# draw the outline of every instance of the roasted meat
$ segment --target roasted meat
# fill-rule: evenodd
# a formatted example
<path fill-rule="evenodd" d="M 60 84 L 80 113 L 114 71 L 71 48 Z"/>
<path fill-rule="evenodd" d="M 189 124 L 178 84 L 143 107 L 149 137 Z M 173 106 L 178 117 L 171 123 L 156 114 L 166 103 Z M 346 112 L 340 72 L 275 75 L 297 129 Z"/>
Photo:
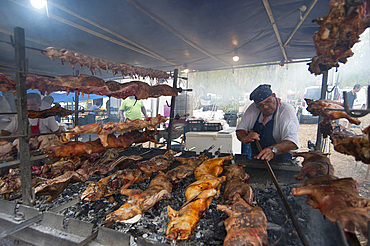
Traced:
<path fill-rule="evenodd" d="M 61 142 L 68 142 L 73 136 L 86 133 L 97 134 L 103 146 L 107 148 L 108 144 L 107 139 L 109 134 L 116 132 L 123 134 L 128 131 L 128 132 L 134 129 L 137 130 L 148 129 L 148 130 L 152 129 L 156 130 L 156 126 L 159 124 L 167 121 L 167 117 L 159 115 L 155 117 L 148 117 L 144 120 L 136 119 L 138 120 L 132 120 L 126 119 L 126 121 L 122 123 L 123 122 L 116 122 L 100 123 L 98 124 L 94 123 L 82 126 L 77 126 L 73 128 L 67 133 L 61 136 Z"/>
<path fill-rule="evenodd" d="M 141 217 L 143 212 L 146 211 L 155 205 L 158 201 L 162 199 L 166 199 L 171 197 L 172 186 L 167 175 L 160 171 L 156 177 L 151 181 L 148 188 L 144 191 L 137 189 L 121 189 L 121 194 L 126 195 L 129 197 L 125 204 L 123 205 L 117 210 L 106 217 L 106 223 L 113 222 L 134 223 L 138 221 Z"/>
<path fill-rule="evenodd" d="M 113 161 L 117 158 L 117 154 L 110 150 L 102 154 L 94 154 L 89 156 L 89 159 L 83 161 L 80 167 L 76 170 L 66 172 L 62 175 L 56 177 L 42 182 L 36 186 L 35 191 L 36 195 L 39 196 L 49 195 L 50 196 L 45 202 L 49 202 L 56 198 L 71 182 L 85 182 L 89 180 L 95 173 L 101 174 L 105 174 L 111 171 L 115 166 L 120 163 Z M 141 160 L 142 157 L 138 156 L 125 156 L 125 160 L 121 159 L 121 162 L 125 161 L 129 162 Z"/>
<path fill-rule="evenodd" d="M 250 176 L 246 173 L 244 169 L 244 165 L 238 164 L 234 164 L 229 166 L 225 167 L 225 170 L 228 172 L 225 174 L 226 178 L 226 183 L 224 193 L 222 200 L 223 204 L 226 201 L 232 202 L 233 201 L 233 197 L 237 195 L 237 194 L 244 199 L 247 203 L 252 204 L 253 200 L 253 191 L 251 187 L 246 183 L 249 179 Z"/>
<path fill-rule="evenodd" d="M 369 140 L 370 130 L 370 125 L 364 129 L 362 134 L 351 136 L 349 134 L 347 135 L 351 137 L 346 137 L 339 132 L 334 132 L 330 137 L 333 144 L 335 150 L 341 153 L 354 156 L 357 161 L 361 161 L 367 164 L 370 164 L 370 144 Z"/>
<path fill-rule="evenodd" d="M 195 169 L 204 161 L 208 159 L 205 155 L 201 155 L 197 157 L 182 158 L 184 157 L 175 157 L 175 161 L 182 163 L 182 164 L 173 169 L 172 169 L 166 173 L 168 177 L 172 180 L 172 182 L 176 183 L 180 180 L 185 178 L 193 174 Z"/>
<path fill-rule="evenodd" d="M 37 111 L 30 110 L 26 113 L 28 113 L 28 118 L 45 118 L 49 117 L 54 116 L 64 117 L 70 115 L 74 113 L 74 111 L 68 110 L 63 108 L 58 104 L 56 104 L 56 105 L 48 109 Z"/>
<path fill-rule="evenodd" d="M 306 97 L 307 107 L 307 111 L 308 111 L 314 116 L 322 116 L 324 122 L 329 122 L 329 121 L 343 118 L 347 119 L 350 123 L 357 125 L 358 125 L 362 122 L 357 119 L 350 116 L 345 112 L 343 111 L 336 111 L 335 109 L 339 109 L 341 110 L 345 109 L 343 103 L 338 102 L 329 100 L 324 100 L 324 99 L 313 101 L 315 100 L 307 99 Z M 328 110 L 330 109 L 334 109 L 335 110 Z"/>
<path fill-rule="evenodd" d="M 334 168 L 330 161 L 330 159 L 326 156 L 330 154 L 326 154 L 318 150 L 313 151 L 292 153 L 292 157 L 302 157 L 305 159 L 302 163 L 302 168 L 300 173 L 296 175 L 295 176 L 296 179 L 301 180 L 307 177 L 310 179 L 314 178 L 314 177 L 326 175 L 328 174 L 333 175 L 334 173 Z"/>
<path fill-rule="evenodd" d="M 64 144 L 61 143 L 55 146 L 51 146 L 52 148 L 50 149 L 51 153 L 47 155 L 49 158 L 75 156 L 96 153 L 104 151 L 110 148 L 122 149 L 126 149 L 130 147 L 134 143 L 141 143 L 149 141 L 157 142 L 154 136 L 158 132 L 151 130 L 153 131 L 143 131 L 145 132 L 134 131 L 126 133 L 117 137 L 114 135 L 109 135 L 107 140 L 108 146 L 104 147 L 101 143 L 99 139 L 94 141 L 82 142 L 77 141 L 73 142 L 68 142 Z"/>
<path fill-rule="evenodd" d="M 246 245 L 257 246 L 268 245 L 267 228 L 267 220 L 265 215 L 263 211 L 260 207 L 249 204 L 236 193 L 232 202 L 232 205 L 218 205 L 217 209 L 224 212 L 230 216 L 224 222 L 227 232 L 227 234 L 223 246 Z"/>
<path fill-rule="evenodd" d="M 121 189 L 125 189 L 129 187 L 132 183 L 139 183 L 146 179 L 151 178 L 144 174 L 138 169 L 126 169 L 124 170 L 119 170 L 113 174 L 101 179 L 97 182 L 93 182 L 88 184 L 86 189 L 81 196 L 81 200 L 88 201 L 94 201 L 104 197 L 110 202 L 116 205 L 116 203 L 113 197 L 114 194 L 119 194 L 121 191 Z"/>
<path fill-rule="evenodd" d="M 346 3 L 350 1 L 342 0 L 332 0 L 329 2 L 331 9 L 327 16 L 312 20 L 320 25 L 319 30 L 315 32 L 314 37 L 313 36 L 317 56 L 314 57 L 309 65 L 309 71 L 317 75 L 321 74 L 333 67 L 339 67 L 339 62 L 346 64 L 348 58 L 354 54 L 351 50 L 355 43 L 359 42 L 359 35 L 363 33 L 366 28 L 370 26 L 370 19 L 365 11 L 364 4 L 356 7 L 354 11 L 349 11 L 349 7 Z"/>
<path fill-rule="evenodd" d="M 148 176 L 150 177 L 153 173 L 157 173 L 158 171 L 162 171 L 167 169 L 172 163 L 175 159 L 174 154 L 175 156 L 176 152 L 172 150 L 168 150 L 164 155 L 160 155 L 152 158 L 149 160 L 141 162 L 138 165 L 139 169 Z"/>
<path fill-rule="evenodd" d="M 303 183 L 304 187 L 294 188 L 293 191 L 293 195 L 296 196 L 309 195 L 305 202 L 314 208 L 319 209 L 324 216 L 334 223 L 339 220 L 345 231 L 353 232 L 356 231 L 360 232 L 363 236 L 367 237 L 367 226 L 370 219 L 369 213 L 370 209 L 370 200 L 360 198 L 357 188 L 358 186 L 357 182 L 352 178 L 338 179 L 329 175 L 328 176 L 324 176 L 314 180 Z"/>
<path fill-rule="evenodd" d="M 151 86 L 147 83 L 139 81 L 133 81 L 126 83 L 121 83 L 114 81 L 109 81 L 105 82 L 104 80 L 94 76 L 89 76 L 81 73 L 79 76 L 66 75 L 58 76 L 52 78 L 36 75 L 28 75 L 26 79 L 27 89 L 38 89 L 43 95 L 57 91 L 76 92 L 84 94 L 91 94 L 104 95 L 124 99 L 130 96 L 135 96 L 136 100 L 151 98 L 149 97 L 170 96 L 178 96 L 179 89 L 168 86 L 169 85 L 162 84 Z M 8 91 L 16 89 L 14 80 L 2 74 L 0 77 L 0 86 Z"/>
<path fill-rule="evenodd" d="M 71 65 L 74 70 L 75 64 L 79 64 L 82 67 L 87 67 L 93 75 L 96 68 L 101 75 L 101 70 L 105 70 L 108 72 L 110 69 L 114 75 L 120 72 L 124 76 L 128 75 L 132 77 L 136 77 L 136 76 L 162 79 L 166 79 L 170 77 L 166 72 L 152 69 L 148 68 L 144 68 L 133 66 L 128 65 L 123 63 L 120 64 L 112 62 L 97 58 L 91 58 L 82 54 L 73 52 L 66 49 L 59 49 L 52 47 L 48 47 L 41 53 L 48 56 L 52 61 L 56 58 L 61 60 L 63 65 L 65 61 Z"/>
<path fill-rule="evenodd" d="M 223 171 L 222 165 L 225 162 L 232 159 L 232 156 L 226 156 L 228 157 L 216 158 L 204 161 L 201 165 L 196 168 L 194 174 L 197 181 L 188 186 L 185 190 L 186 203 L 181 207 L 179 211 L 176 211 L 169 206 L 167 208 L 167 214 L 170 218 L 170 222 L 167 226 L 166 233 L 166 239 L 171 241 L 178 240 L 185 240 L 191 237 L 200 219 L 204 214 L 213 198 L 219 196 L 220 192 L 221 183 L 226 180 L 226 176 L 218 177 Z"/>

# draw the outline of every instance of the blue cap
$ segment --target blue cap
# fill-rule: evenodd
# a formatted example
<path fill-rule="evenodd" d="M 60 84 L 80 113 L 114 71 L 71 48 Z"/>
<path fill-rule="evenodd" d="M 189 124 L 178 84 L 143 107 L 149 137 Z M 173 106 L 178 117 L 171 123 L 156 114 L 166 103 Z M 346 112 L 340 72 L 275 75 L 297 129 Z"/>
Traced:
<path fill-rule="evenodd" d="M 250 95 L 250 100 L 254 100 L 255 103 L 258 103 L 264 100 L 273 94 L 271 89 L 271 85 L 265 84 L 261 84 L 263 85 L 259 85 Z"/>

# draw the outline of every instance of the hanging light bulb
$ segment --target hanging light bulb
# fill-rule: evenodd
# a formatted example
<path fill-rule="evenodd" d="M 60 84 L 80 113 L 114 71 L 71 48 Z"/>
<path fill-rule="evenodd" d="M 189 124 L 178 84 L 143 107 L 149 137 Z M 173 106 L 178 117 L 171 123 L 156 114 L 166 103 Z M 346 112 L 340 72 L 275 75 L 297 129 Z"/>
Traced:
<path fill-rule="evenodd" d="M 47 3 L 46 0 L 30 0 L 31 5 L 35 8 L 40 9 L 45 7 Z"/>
<path fill-rule="evenodd" d="M 239 57 L 238 54 L 237 49 L 235 49 L 233 58 L 232 58 L 234 62 L 235 62 L 239 61 Z"/>

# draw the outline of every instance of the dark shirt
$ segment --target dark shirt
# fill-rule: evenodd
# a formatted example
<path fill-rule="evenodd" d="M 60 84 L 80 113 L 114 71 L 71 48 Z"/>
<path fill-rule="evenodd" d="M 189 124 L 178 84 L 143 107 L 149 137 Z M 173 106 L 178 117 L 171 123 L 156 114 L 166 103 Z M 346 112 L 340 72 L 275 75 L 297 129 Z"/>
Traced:
<path fill-rule="evenodd" d="M 347 93 L 348 102 L 349 108 L 352 108 L 354 103 L 354 101 L 357 97 L 356 92 L 354 95 L 351 90 L 349 93 Z"/>

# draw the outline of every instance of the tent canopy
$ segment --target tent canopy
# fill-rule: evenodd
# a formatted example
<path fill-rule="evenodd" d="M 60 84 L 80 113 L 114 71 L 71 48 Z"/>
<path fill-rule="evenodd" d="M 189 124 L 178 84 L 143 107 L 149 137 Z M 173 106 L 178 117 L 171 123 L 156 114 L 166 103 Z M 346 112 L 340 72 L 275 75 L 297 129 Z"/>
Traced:
<path fill-rule="evenodd" d="M 238 67 L 254 64 L 269 63 L 302 59 L 311 59 L 315 54 L 312 36 L 319 27 L 312 19 L 327 15 L 330 9 L 328 0 L 317 1 L 289 0 L 237 0 L 233 1 L 221 0 L 184 1 L 180 0 L 108 0 L 104 1 L 98 0 L 81 1 L 69 0 L 60 1 L 48 0 L 47 12 L 45 9 L 37 10 L 31 6 L 28 0 L 4 0 L 0 11 L 2 18 L 0 25 L 0 40 L 9 42 L 15 27 L 25 28 L 26 46 L 41 49 L 51 46 L 58 48 L 63 48 L 89 56 L 114 62 L 167 71 L 172 71 L 176 68 L 182 69 L 187 67 L 192 71 L 206 71 Z M 38 50 L 26 49 L 26 56 L 28 60 L 29 72 L 40 74 L 56 75 L 75 74 L 69 64 L 62 65 L 59 59 L 52 61 Z M 14 49 L 9 43 L 0 42 L 0 72 L 14 77 Z M 91 74 L 88 69 L 76 67 L 79 73 Z M 114 74 L 102 72 L 101 78 L 113 78 Z M 231 61 L 234 53 L 238 53 L 241 59 L 237 62 Z"/>

